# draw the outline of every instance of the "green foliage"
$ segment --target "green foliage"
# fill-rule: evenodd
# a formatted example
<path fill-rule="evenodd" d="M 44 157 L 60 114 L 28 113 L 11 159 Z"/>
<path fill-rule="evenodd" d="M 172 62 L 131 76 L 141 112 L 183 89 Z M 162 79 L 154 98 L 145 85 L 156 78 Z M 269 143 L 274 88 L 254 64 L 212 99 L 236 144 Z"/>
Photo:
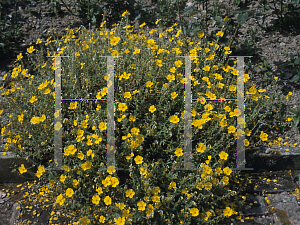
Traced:
<path fill-rule="evenodd" d="M 21 34 L 19 30 L 21 26 L 19 22 L 25 20 L 17 13 L 16 12 L 16 2 L 18 1 L 12 0 L 0 0 L 0 48 L 3 52 L 4 51 L 6 46 L 8 46 L 13 42 L 18 42 L 18 39 L 20 39 Z"/>
<path fill-rule="evenodd" d="M 84 25 L 88 25 L 89 23 L 98 27 L 99 27 L 100 23 L 104 21 L 104 20 L 108 22 L 110 24 L 114 23 L 120 20 L 121 18 L 122 13 L 126 10 L 128 10 L 131 14 L 132 15 L 130 19 L 132 20 L 134 15 L 135 7 L 134 9 L 135 0 L 120 1 L 110 0 L 79 0 L 81 1 L 76 1 L 78 5 L 76 5 L 77 11 L 84 24 Z M 108 12 L 107 13 L 107 18 L 104 18 L 104 11 Z"/>
<path fill-rule="evenodd" d="M 292 52 L 290 55 L 290 61 L 287 61 L 281 65 L 292 70 L 293 77 L 292 78 L 290 81 L 291 82 L 295 82 L 300 80 L 300 54 L 298 51 L 296 55 L 295 56 Z M 288 56 L 288 54 L 286 53 L 284 53 L 284 56 Z"/>
<path fill-rule="evenodd" d="M 61 6 L 64 4 L 61 2 L 58 1 L 60 0 L 52 0 L 49 4 L 48 6 L 52 8 L 53 8 L 54 13 L 61 13 L 62 11 Z"/>
<path fill-rule="evenodd" d="M 292 115 L 294 123 L 294 126 L 297 127 L 299 123 L 300 117 L 300 105 L 297 110 L 298 111 L 296 111 L 292 109 L 288 109 L 288 111 L 293 113 L 296 115 Z"/>
<path fill-rule="evenodd" d="M 122 217 L 133 224 L 174 224 L 217 223 L 229 215 L 235 215 L 227 207 L 234 209 L 235 205 L 230 201 L 236 194 L 228 185 L 232 178 L 240 172 L 228 170 L 236 166 L 236 132 L 231 130 L 237 125 L 236 101 L 196 101 L 192 103 L 193 163 L 198 171 L 175 170 L 184 166 L 184 158 L 180 151 L 184 149 L 183 141 L 184 129 L 184 87 L 185 60 L 176 56 L 187 56 L 194 52 L 200 57 L 192 60 L 192 99 L 215 98 L 236 99 L 236 68 L 225 63 L 231 51 L 224 36 L 213 33 L 210 38 L 200 34 L 196 24 L 190 25 L 179 24 L 183 29 L 181 34 L 175 25 L 163 32 L 162 21 L 158 21 L 160 30 L 155 32 L 147 39 L 143 36 L 144 30 L 138 35 L 130 35 L 128 13 L 111 32 L 105 28 L 95 34 L 83 28 L 76 40 L 72 30 L 62 41 L 48 39 L 46 43 L 35 47 L 34 53 L 26 53 L 34 70 L 34 76 L 26 74 L 27 64 L 21 60 L 16 61 L 14 73 L 16 81 L 9 84 L 10 88 L 2 93 L 15 107 L 9 120 L 1 130 L 1 136 L 11 141 L 4 148 L 21 156 L 27 156 L 32 164 L 39 167 L 37 175 L 41 181 L 50 181 L 51 192 L 47 193 L 50 204 L 57 203 L 65 215 L 71 215 L 83 224 L 89 220 L 99 225 L 99 219 L 94 214 L 106 217 L 106 222 Z M 107 93 L 107 64 L 105 58 L 99 56 L 123 55 L 119 58 L 115 58 L 114 72 L 115 76 L 115 167 L 125 169 L 121 171 L 106 170 L 107 143 L 106 130 L 102 128 L 107 118 L 107 105 L 105 101 L 91 102 L 62 102 L 63 152 L 63 163 L 65 167 L 63 171 L 53 171 L 54 139 L 54 104 L 54 86 L 55 69 L 53 59 L 44 56 L 57 54 L 70 57 L 61 59 L 62 75 L 62 99 L 103 98 Z M 277 125 L 273 118 L 269 118 L 265 106 L 280 107 L 274 103 L 278 96 L 275 90 L 259 91 L 245 78 L 246 106 L 245 110 L 246 134 L 246 151 L 262 141 L 268 141 L 263 131 L 267 127 L 272 128 Z M 98 1 L 82 1 L 80 8 L 80 17 L 86 18 L 86 22 L 98 23 L 103 20 Z M 243 12 L 238 17 L 238 24 L 234 27 L 235 35 L 240 25 L 249 19 L 255 13 Z M 223 31 L 229 26 L 230 20 L 222 20 L 215 10 L 215 18 Z M 115 12 L 111 11 L 112 18 L 117 19 L 123 14 L 118 8 Z M 157 15 L 159 20 L 165 6 L 159 2 L 161 8 Z M 75 191 L 73 197 L 68 197 L 66 192 L 71 189 Z M 176 1 L 173 5 L 179 13 L 180 1 Z M 103 201 L 109 195 L 113 204 L 107 204 Z M 200 214 L 193 216 L 191 212 L 193 208 L 198 209 Z M 187 41 L 185 35 L 193 31 L 192 39 Z M 135 191 L 133 198 L 126 196 L 129 190 Z M 147 204 L 145 210 L 139 209 L 142 201 Z M 147 12 L 138 4 L 140 15 Z M 119 183 L 112 186 L 113 179 L 118 179 Z M 106 7 L 119 7 L 116 2 Z M 175 66 L 178 59 L 182 62 L 182 66 Z M 221 159 L 220 153 L 227 155 L 227 159 Z M 99 203 L 95 204 L 97 195 L 101 196 Z M 175 55 L 174 47 L 181 51 Z M 138 157 L 142 157 L 142 163 L 138 162 Z M 23 168 L 18 168 L 20 173 L 24 172 Z M 115 204 L 123 203 L 125 208 Z M 209 66 L 209 70 L 203 70 L 205 66 Z M 278 119 L 285 120 L 283 114 Z M 103 194 L 97 190 L 101 186 Z M 176 187 L 171 187 L 172 182 Z"/>
<path fill-rule="evenodd" d="M 50 201 L 59 203 L 61 210 L 81 221 L 100 222 L 93 214 L 105 216 L 107 221 L 122 217 L 133 224 L 165 224 L 168 220 L 177 225 L 181 221 L 185 224 L 204 223 L 209 224 L 216 223 L 228 215 L 233 215 L 233 210 L 226 208 L 235 206 L 225 202 L 236 194 L 227 187 L 230 179 L 239 171 L 229 171 L 236 166 L 236 149 L 235 132 L 230 132 L 236 125 L 236 103 L 232 101 L 219 102 L 199 101 L 194 102 L 192 107 L 193 121 L 193 164 L 199 171 L 175 170 L 184 166 L 184 157 L 182 156 L 184 127 L 184 87 L 185 61 L 175 55 L 189 55 L 194 51 L 199 57 L 205 54 L 204 49 L 210 49 L 209 55 L 192 59 L 193 99 L 214 98 L 236 98 L 235 77 L 236 69 L 225 63 L 225 55 L 230 53 L 223 43 L 217 44 L 221 36 L 215 36 L 212 45 L 202 36 L 201 46 L 196 40 L 181 40 L 180 33 L 174 25 L 160 37 L 156 31 L 147 39 L 141 35 L 131 35 L 125 27 L 129 25 L 126 16 L 113 30 L 113 34 L 104 28 L 95 34 L 85 29 L 81 31 L 79 41 L 75 39 L 71 30 L 58 47 L 58 40 L 47 39 L 47 51 L 42 43 L 31 54 L 29 48 L 27 54 L 34 68 L 35 76 L 28 75 L 22 59 L 17 62 L 15 72 L 16 82 L 10 84 L 11 88 L 3 92 L 12 105 L 18 106 L 14 111 L 10 120 L 1 131 L 5 138 L 18 139 L 17 146 L 13 144 L 4 147 L 20 156 L 28 156 L 33 165 L 40 165 L 37 174 L 41 181 L 51 180 L 53 192 L 46 195 Z M 115 62 L 114 70 L 115 78 L 115 145 L 116 149 L 115 156 L 116 167 L 125 169 L 122 171 L 106 171 L 106 129 L 103 125 L 107 118 L 107 105 L 104 100 L 93 104 L 86 102 L 62 102 L 63 134 L 62 138 L 64 171 L 52 171 L 54 164 L 53 160 L 54 150 L 53 141 L 54 126 L 54 99 L 54 61 L 44 55 L 67 55 L 71 57 L 61 60 L 62 76 L 62 99 L 101 98 L 107 94 L 107 66 L 105 58 L 99 56 L 123 54 Z M 259 130 L 264 123 L 265 112 L 262 108 L 266 100 L 246 81 L 245 90 L 249 91 L 245 109 L 247 138 L 251 146 L 266 138 Z M 130 198 L 124 194 L 131 190 L 135 192 L 134 197 Z M 69 189 L 74 190 L 73 198 L 66 196 Z M 108 195 L 113 200 L 111 205 L 104 201 Z M 126 208 L 121 210 L 115 203 L 124 203 Z M 215 79 L 211 71 L 221 76 L 222 80 Z M 275 100 L 275 91 L 271 92 L 270 100 Z M 147 204 L 145 211 L 140 205 L 142 201 Z M 112 186 L 113 179 L 118 179 L 116 186 Z M 219 82 L 224 83 L 224 88 L 217 87 Z M 164 36 L 174 41 L 166 43 Z M 192 209 L 200 211 L 192 216 Z M 174 47 L 182 52 L 175 54 Z M 172 182 L 176 182 L 176 188 L 171 187 Z M 101 196 L 98 204 L 96 199 L 97 195 Z M 103 193 L 96 191 L 101 186 Z M 74 180 L 78 180 L 78 185 L 74 185 Z M 210 60 L 205 58 L 217 55 Z M 210 87 L 202 85 L 205 81 Z M 159 49 L 166 49 L 158 54 Z M 25 170 L 19 167 L 20 172 Z"/>

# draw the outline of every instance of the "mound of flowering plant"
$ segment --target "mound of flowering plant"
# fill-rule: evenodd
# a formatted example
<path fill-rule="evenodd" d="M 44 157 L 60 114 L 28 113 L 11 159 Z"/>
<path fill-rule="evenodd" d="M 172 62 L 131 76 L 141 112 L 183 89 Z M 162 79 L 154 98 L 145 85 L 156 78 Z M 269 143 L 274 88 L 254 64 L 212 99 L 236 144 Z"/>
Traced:
<path fill-rule="evenodd" d="M 218 99 L 237 99 L 237 69 L 223 63 L 231 52 L 228 46 L 218 45 L 219 36 L 223 35 L 223 31 L 218 31 L 214 42 L 207 42 L 203 32 L 199 31 L 199 37 L 195 40 L 182 40 L 176 24 L 165 30 L 159 27 L 150 31 L 150 38 L 145 37 L 142 23 L 140 34 L 133 34 L 125 12 L 122 21 L 111 30 L 104 28 L 105 23 L 101 23 L 101 30 L 94 33 L 83 28 L 71 30 L 60 40 L 48 38 L 44 44 L 38 39 L 36 47 L 31 47 L 26 51 L 33 67 L 35 75 L 28 74 L 21 57 L 19 55 L 12 77 L 17 80 L 10 84 L 11 88 L 1 92 L 14 107 L 10 120 L 1 130 L 1 135 L 8 140 L 4 148 L 30 160 L 37 169 L 36 176 L 40 182 L 50 182 L 45 193 L 47 201 L 56 204 L 65 215 L 73 218 L 75 224 L 213 224 L 235 214 L 234 204 L 227 201 L 237 193 L 229 189 L 230 179 L 240 172 L 232 169 L 236 167 L 237 116 L 241 113 L 237 110 L 235 100 L 227 101 L 212 101 Z M 258 90 L 247 82 L 251 76 L 244 74 L 246 99 L 245 118 L 245 146 L 267 140 L 268 135 L 259 129 L 262 124 L 263 115 L 260 111 L 268 97 L 265 90 Z M 108 93 L 107 58 L 99 56 L 123 56 L 114 58 L 115 142 L 115 167 L 124 170 L 107 169 L 107 105 L 106 98 Z M 192 99 L 198 99 L 192 102 L 192 162 L 196 170 L 184 170 L 184 160 L 185 70 L 185 58 L 177 56 L 190 56 L 191 60 Z M 54 124 L 55 108 L 55 60 L 55 56 L 69 56 L 69 58 L 61 58 L 61 72 L 62 104 L 61 113 L 62 117 L 63 171 L 54 171 L 54 129 L 59 129 L 59 124 Z M 21 173 L 26 173 L 27 169 L 23 165 L 17 169 Z M 78 101 L 86 98 L 98 101 Z M 70 102 L 66 99 L 78 99 Z"/>

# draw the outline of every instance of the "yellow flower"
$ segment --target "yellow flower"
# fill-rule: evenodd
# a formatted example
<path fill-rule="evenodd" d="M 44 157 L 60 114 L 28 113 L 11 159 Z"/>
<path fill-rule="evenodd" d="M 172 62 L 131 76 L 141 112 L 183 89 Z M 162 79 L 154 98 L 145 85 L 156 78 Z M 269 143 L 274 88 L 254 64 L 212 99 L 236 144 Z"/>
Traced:
<path fill-rule="evenodd" d="M 126 156 L 127 161 L 128 160 L 134 156 L 134 154 L 132 152 L 130 156 Z M 126 137 L 126 136 L 125 135 L 125 137 Z"/>
<path fill-rule="evenodd" d="M 157 23 L 162 19 L 157 19 L 155 23 L 155 24 L 159 24 Z"/>
<path fill-rule="evenodd" d="M 153 82 L 149 81 L 146 82 L 146 87 L 151 87 L 153 84 Z"/>
<path fill-rule="evenodd" d="M 137 203 L 138 209 L 138 210 L 143 211 L 145 210 L 146 205 L 147 204 L 142 201 L 141 201 Z"/>
<path fill-rule="evenodd" d="M 39 117 L 31 117 L 33 118 L 29 121 L 33 124 L 36 124 L 40 122 L 40 121 Z"/>
<path fill-rule="evenodd" d="M 178 37 L 181 32 L 181 30 L 178 30 L 175 36 L 176 37 Z"/>
<path fill-rule="evenodd" d="M 126 14 L 128 14 L 130 13 L 126 10 L 122 15 L 123 18 Z"/>
<path fill-rule="evenodd" d="M 162 60 L 158 60 L 157 58 L 156 62 L 156 66 L 157 65 L 160 67 L 164 66 L 162 64 Z"/>
<path fill-rule="evenodd" d="M 114 218 L 114 221 L 116 225 L 125 225 L 125 217 L 118 217 L 118 219 L 116 218 Z"/>
<path fill-rule="evenodd" d="M 172 67 L 172 69 L 171 67 L 169 71 L 172 73 L 175 73 L 176 69 L 175 67 Z"/>
<path fill-rule="evenodd" d="M 18 71 L 13 71 L 12 73 L 12 77 L 15 78 L 18 76 Z"/>
<path fill-rule="evenodd" d="M 205 71 L 209 71 L 210 70 L 210 66 L 206 65 L 203 69 Z"/>
<path fill-rule="evenodd" d="M 111 198 L 108 196 L 107 195 L 104 199 L 104 203 L 107 205 L 111 205 Z"/>
<path fill-rule="evenodd" d="M 80 182 L 75 179 L 73 179 L 73 186 L 76 187 L 79 183 Z"/>
<path fill-rule="evenodd" d="M 223 35 L 224 33 L 220 31 L 217 31 L 219 32 L 215 35 L 223 37 Z"/>
<path fill-rule="evenodd" d="M 198 36 L 201 37 L 205 36 L 204 35 L 204 33 L 205 32 L 202 31 L 198 32 Z"/>
<path fill-rule="evenodd" d="M 176 156 L 178 156 L 179 157 L 183 155 L 182 151 L 184 150 L 181 148 L 177 148 L 175 152 Z"/>
<path fill-rule="evenodd" d="M 135 54 L 140 53 L 140 49 L 134 49 L 136 50 L 132 53 Z"/>
<path fill-rule="evenodd" d="M 79 224 L 84 225 L 89 225 L 90 223 L 90 218 L 89 220 L 87 216 L 84 216 L 83 219 L 82 217 L 80 221 L 82 222 Z"/>
<path fill-rule="evenodd" d="M 171 188 L 175 189 L 176 187 L 176 183 L 175 182 L 171 182 L 170 184 L 170 188 Z"/>
<path fill-rule="evenodd" d="M 171 98 L 174 99 L 179 95 L 175 92 L 174 92 L 172 93 L 171 94 Z"/>
<path fill-rule="evenodd" d="M 83 46 L 83 51 L 89 48 L 89 47 L 86 43 L 84 47 Z"/>
<path fill-rule="evenodd" d="M 130 189 L 125 192 L 126 193 L 126 197 L 133 198 L 134 194 L 135 196 L 135 191 L 134 193 L 133 189 Z"/>
<path fill-rule="evenodd" d="M 103 193 L 102 188 L 100 187 L 96 189 L 96 190 L 98 194 L 99 195 Z"/>
<path fill-rule="evenodd" d="M 231 126 L 229 127 L 228 128 L 228 133 L 234 133 L 236 130 L 236 128 L 232 126 Z"/>
<path fill-rule="evenodd" d="M 42 39 L 37 39 L 36 45 L 37 44 L 42 43 Z"/>
<path fill-rule="evenodd" d="M 106 187 L 110 185 L 111 185 L 111 177 L 109 176 L 104 179 L 106 180 L 102 180 L 102 184 Z"/>
<path fill-rule="evenodd" d="M 173 75 L 169 75 L 165 78 L 170 82 L 173 82 L 171 81 L 175 80 L 175 76 Z M 170 68 L 170 70 L 171 70 L 171 69 Z M 166 88 L 166 87 L 165 86 L 165 88 Z"/>
<path fill-rule="evenodd" d="M 138 164 L 142 164 L 143 162 L 143 157 L 141 156 L 136 156 L 134 159 L 137 165 Z"/>
<path fill-rule="evenodd" d="M 146 25 L 145 21 L 144 23 L 139 26 L 142 27 Z"/>
<path fill-rule="evenodd" d="M 139 134 L 140 130 L 139 129 L 134 127 L 134 128 L 131 129 L 131 132 L 132 134 L 137 136 Z"/>
<path fill-rule="evenodd" d="M 38 170 L 36 174 L 36 175 L 39 179 L 45 171 L 44 167 L 40 165 L 38 168 Z"/>
<path fill-rule="evenodd" d="M 246 138 L 245 141 L 245 146 L 249 146 L 249 142 Z"/>
<path fill-rule="evenodd" d="M 227 160 L 228 154 L 226 152 L 222 151 L 219 155 L 220 158 L 224 160 Z"/>
<path fill-rule="evenodd" d="M 81 168 L 85 171 L 91 168 L 92 164 L 92 162 L 88 161 L 87 161 L 81 165 Z"/>
<path fill-rule="evenodd" d="M 229 167 L 227 167 L 223 169 L 223 173 L 227 175 L 230 175 L 232 171 Z"/>
<path fill-rule="evenodd" d="M 101 223 L 105 223 L 105 219 L 107 219 L 103 216 L 100 216 L 99 222 Z"/>
<path fill-rule="evenodd" d="M 229 207 L 225 207 L 227 208 L 223 210 L 224 216 L 228 217 L 226 216 L 230 217 L 233 213 L 233 210 Z"/>
<path fill-rule="evenodd" d="M 227 125 L 227 121 L 224 119 L 222 119 L 220 123 L 221 128 L 222 127 L 226 127 Z"/>
<path fill-rule="evenodd" d="M 260 137 L 262 141 L 267 141 L 268 134 L 267 134 L 262 131 L 261 132 Z"/>
<path fill-rule="evenodd" d="M 119 183 L 119 181 L 116 177 L 112 177 L 111 179 L 111 183 L 112 187 L 116 187 Z"/>
<path fill-rule="evenodd" d="M 128 73 L 124 72 L 121 76 L 120 78 L 128 79 L 129 79 L 129 78 L 131 74 L 132 73 Z M 120 80 L 121 80 L 122 79 L 120 79 Z"/>
<path fill-rule="evenodd" d="M 21 53 L 17 56 L 17 60 L 19 60 L 23 58 L 22 53 Z"/>
<path fill-rule="evenodd" d="M 104 27 L 102 26 L 107 22 L 105 21 L 101 23 L 100 27 Z"/>
<path fill-rule="evenodd" d="M 105 122 L 101 122 L 99 125 L 99 129 L 102 131 L 107 129 L 107 123 Z"/>
<path fill-rule="evenodd" d="M 114 46 L 117 45 L 121 38 L 119 37 L 114 37 L 114 36 L 110 38 L 110 44 Z"/>
<path fill-rule="evenodd" d="M 176 61 L 174 62 L 176 63 L 174 63 L 176 67 L 181 67 L 182 63 L 183 65 L 182 61 L 178 60 Z"/>
<path fill-rule="evenodd" d="M 207 190 L 211 190 L 212 188 L 212 183 L 208 182 L 204 184 L 204 188 Z"/>
<path fill-rule="evenodd" d="M 66 191 L 66 196 L 71 197 L 73 196 L 74 192 L 72 188 L 68 188 Z"/>
<path fill-rule="evenodd" d="M 27 48 L 27 52 L 30 53 L 31 53 L 37 49 L 33 49 L 35 48 L 32 46 L 29 48 Z"/>
<path fill-rule="evenodd" d="M 119 103 L 118 105 L 118 109 L 121 111 L 125 111 L 127 108 L 126 103 Z"/>
<path fill-rule="evenodd" d="M 152 201 L 158 203 L 160 202 L 160 200 L 159 196 L 155 195 L 157 196 L 152 196 Z"/>
<path fill-rule="evenodd" d="M 177 115 L 174 115 L 170 117 L 170 122 L 173 123 L 178 123 L 179 121 L 179 117 L 178 119 Z"/>
<path fill-rule="evenodd" d="M 229 91 L 233 91 L 232 92 L 236 90 L 237 86 L 238 85 L 230 85 L 229 87 Z"/>
<path fill-rule="evenodd" d="M 56 202 L 60 204 L 61 205 L 63 205 L 65 200 L 65 199 L 62 195 L 61 193 L 56 199 Z"/>
<path fill-rule="evenodd" d="M 67 176 L 63 175 L 61 175 L 60 178 L 61 183 L 65 183 L 64 182 Z"/>
<path fill-rule="evenodd" d="M 45 94 L 49 94 L 51 91 L 49 88 L 45 90 L 44 93 Z"/>
<path fill-rule="evenodd" d="M 25 115 L 22 114 L 20 115 L 18 115 L 18 122 L 19 120 L 22 124 L 23 120 L 23 116 Z"/>
<path fill-rule="evenodd" d="M 92 203 L 96 205 L 98 205 L 100 201 L 100 197 L 97 195 L 96 195 L 92 197 Z"/>
<path fill-rule="evenodd" d="M 69 108 L 67 109 L 76 109 L 77 107 L 77 101 L 73 102 L 71 102 Z"/>
<path fill-rule="evenodd" d="M 18 168 L 20 173 L 22 174 L 26 172 L 27 172 L 27 170 L 24 166 L 24 164 L 20 164 L 22 165 Z"/>
<path fill-rule="evenodd" d="M 199 210 L 196 208 L 192 208 L 190 211 L 190 213 L 193 214 L 191 215 L 195 217 L 199 215 Z"/>
<path fill-rule="evenodd" d="M 202 143 L 197 144 L 199 145 L 199 148 L 196 149 L 197 151 L 203 153 L 206 149 L 206 145 L 205 145 Z"/>
<path fill-rule="evenodd" d="M 80 63 L 81 65 L 81 70 L 85 64 L 86 63 Z"/>
<path fill-rule="evenodd" d="M 156 112 L 156 109 L 154 105 L 153 105 L 151 106 L 150 106 L 149 110 L 152 114 L 155 110 Z"/>
<path fill-rule="evenodd" d="M 131 96 L 130 92 L 125 92 L 124 94 L 124 98 L 131 98 Z"/>

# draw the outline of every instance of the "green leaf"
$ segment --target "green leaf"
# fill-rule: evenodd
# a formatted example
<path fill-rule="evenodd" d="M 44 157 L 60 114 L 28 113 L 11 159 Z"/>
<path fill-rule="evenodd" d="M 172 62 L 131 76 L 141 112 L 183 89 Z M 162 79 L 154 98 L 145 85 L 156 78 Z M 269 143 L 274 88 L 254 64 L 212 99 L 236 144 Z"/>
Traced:
<path fill-rule="evenodd" d="M 134 21 L 139 20 L 141 17 L 141 13 L 136 17 L 135 17 Z"/>
<path fill-rule="evenodd" d="M 295 59 L 294 64 L 299 65 L 300 63 L 300 57 L 299 57 Z"/>
<path fill-rule="evenodd" d="M 198 11 L 196 7 L 192 5 L 193 6 L 186 7 L 183 12 L 183 15 L 189 14 L 191 10 L 192 11 L 194 11 L 192 12 L 197 11 L 198 14 Z"/>
<path fill-rule="evenodd" d="M 240 25 L 244 23 L 248 20 L 248 13 L 244 13 L 246 14 L 242 14 L 238 15 L 237 20 L 237 21 Z"/>
<path fill-rule="evenodd" d="M 31 10 L 30 13 L 36 17 L 39 18 L 41 18 L 41 14 L 35 11 Z"/>
<path fill-rule="evenodd" d="M 192 11 L 190 14 L 190 18 L 191 17 L 198 14 L 200 12 L 196 11 Z"/>
<path fill-rule="evenodd" d="M 296 114 L 297 114 L 297 111 L 296 111 L 292 109 L 287 109 L 288 111 L 293 113 Z"/>
<path fill-rule="evenodd" d="M 295 126 L 296 128 L 299 123 L 299 120 L 300 118 L 298 117 L 297 116 L 294 120 Z"/>
<path fill-rule="evenodd" d="M 289 81 L 294 82 L 300 80 L 300 75 L 296 75 Z"/>

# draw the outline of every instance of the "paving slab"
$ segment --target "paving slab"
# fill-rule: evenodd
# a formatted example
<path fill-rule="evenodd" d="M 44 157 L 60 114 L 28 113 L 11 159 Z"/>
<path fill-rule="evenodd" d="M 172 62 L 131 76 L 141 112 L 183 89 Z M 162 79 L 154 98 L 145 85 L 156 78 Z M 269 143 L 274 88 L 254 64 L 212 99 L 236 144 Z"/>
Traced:
<path fill-rule="evenodd" d="M 247 163 L 251 163 L 249 164 L 256 170 L 261 170 L 262 169 L 274 171 L 283 170 L 300 170 L 300 149 L 299 147 L 277 146 L 272 146 L 269 148 L 265 148 L 267 147 L 260 146 L 258 151 L 254 152 L 252 157 L 248 158 L 246 158 Z"/>
<path fill-rule="evenodd" d="M 242 208 L 242 213 L 246 216 L 259 216 L 266 215 L 268 212 L 268 205 L 264 197 L 261 196 L 247 195 L 245 200 L 243 210 Z"/>
<path fill-rule="evenodd" d="M 298 187 L 299 189 L 300 187 L 300 170 L 293 170 L 292 173 L 292 175 L 294 179 L 294 181 Z"/>
<path fill-rule="evenodd" d="M 36 178 L 31 174 L 37 172 L 31 169 L 27 169 L 27 173 L 20 174 L 19 171 L 12 171 L 14 170 L 14 166 L 15 164 L 19 166 L 21 166 L 21 164 L 24 164 L 25 168 L 27 168 L 31 167 L 31 166 L 25 158 L 16 157 L 14 153 L 10 152 L 7 152 L 7 154 L 3 156 L 3 152 L 0 152 L 0 183 L 18 183 L 33 180 Z"/>
<path fill-rule="evenodd" d="M 294 182 L 293 178 L 289 172 L 290 171 L 269 171 L 267 172 L 263 172 L 261 176 L 262 179 L 259 180 L 254 188 L 254 192 L 272 193 L 289 192 L 294 191 L 297 187 Z"/>
<path fill-rule="evenodd" d="M 300 210 L 295 196 L 294 195 L 282 194 L 269 194 L 267 195 L 270 205 L 270 207 L 274 207 L 274 211 L 279 220 L 282 225 L 284 224 L 289 225 L 300 225 Z"/>

